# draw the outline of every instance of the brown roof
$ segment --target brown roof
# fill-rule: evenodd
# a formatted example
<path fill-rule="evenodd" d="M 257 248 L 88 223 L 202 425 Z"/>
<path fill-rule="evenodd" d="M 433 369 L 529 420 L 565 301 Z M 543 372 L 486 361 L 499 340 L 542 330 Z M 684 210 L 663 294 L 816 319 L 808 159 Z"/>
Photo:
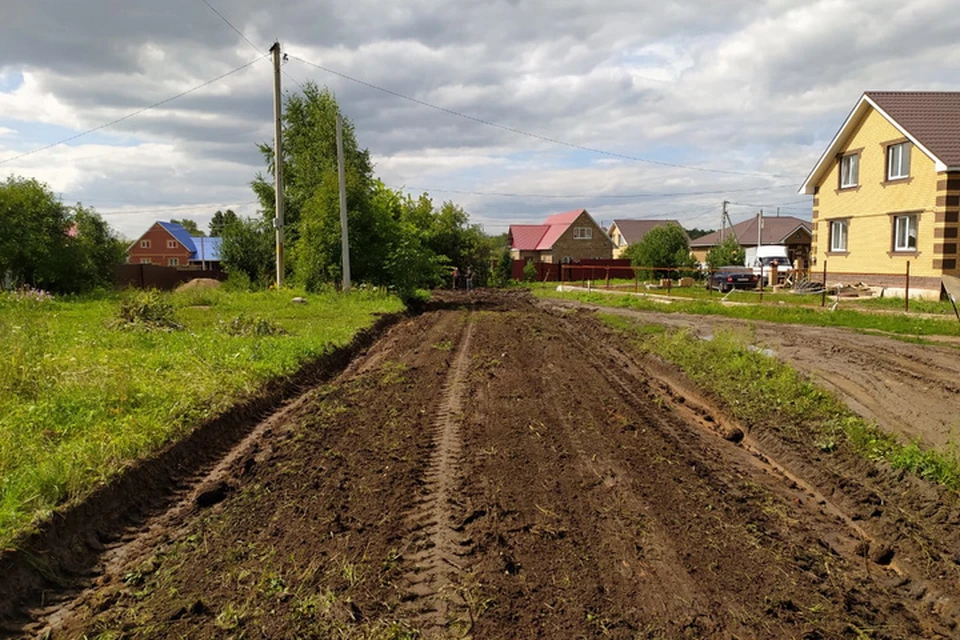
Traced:
<path fill-rule="evenodd" d="M 812 233 L 812 222 L 791 216 L 768 217 L 764 218 L 761 240 L 763 244 L 778 244 L 789 236 L 801 226 L 809 233 Z M 733 232 L 727 228 L 725 237 L 729 237 L 733 233 L 742 246 L 755 246 L 757 238 L 757 218 L 756 216 L 734 225 Z M 720 243 L 720 231 L 716 231 L 691 241 L 690 246 L 694 248 L 699 247 L 711 247 Z"/>
<path fill-rule="evenodd" d="M 882 110 L 905 129 L 922 145 L 949 167 L 960 167 L 960 92 L 914 92 L 868 91 L 865 95 L 875 102 Z"/>
<path fill-rule="evenodd" d="M 645 220 L 623 219 L 617 219 L 612 222 L 616 224 L 622 235 L 628 244 L 633 244 L 638 242 L 651 230 L 656 227 L 668 224 L 675 224 L 682 227 L 677 220 Z"/>

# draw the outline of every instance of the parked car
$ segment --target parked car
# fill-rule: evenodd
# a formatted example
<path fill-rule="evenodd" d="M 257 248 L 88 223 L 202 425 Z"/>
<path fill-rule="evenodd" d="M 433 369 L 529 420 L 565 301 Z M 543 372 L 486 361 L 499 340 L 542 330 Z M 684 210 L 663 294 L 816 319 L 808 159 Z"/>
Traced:
<path fill-rule="evenodd" d="M 759 276 L 750 268 L 742 266 L 731 265 L 717 268 L 708 278 L 707 287 L 717 289 L 722 292 L 726 292 L 732 289 L 747 289 L 756 288 L 759 278 Z"/>

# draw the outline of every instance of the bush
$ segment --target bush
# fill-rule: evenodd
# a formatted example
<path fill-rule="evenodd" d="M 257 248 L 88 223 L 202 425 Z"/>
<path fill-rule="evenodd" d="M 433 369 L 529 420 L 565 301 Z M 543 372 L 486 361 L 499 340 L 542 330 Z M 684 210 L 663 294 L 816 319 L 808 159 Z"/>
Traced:
<path fill-rule="evenodd" d="M 732 237 L 728 237 L 721 243 L 711 248 L 706 257 L 706 262 L 711 269 L 715 269 L 722 266 L 739 265 L 743 265 L 745 260 L 745 252 L 736 239 Z"/>
<path fill-rule="evenodd" d="M 125 329 L 162 330 L 166 331 L 179 330 L 184 327 L 176 320 L 174 306 L 164 294 L 154 289 L 126 294 L 121 300 L 117 315 L 110 324 L 112 328 Z"/>
<path fill-rule="evenodd" d="M 249 318 L 241 314 L 228 323 L 220 323 L 223 325 L 222 330 L 229 335 L 234 336 L 267 336 L 288 335 L 288 333 L 283 327 L 278 324 L 257 316 Z"/>
<path fill-rule="evenodd" d="M 535 282 L 538 278 L 538 273 L 536 268 L 532 260 L 528 260 L 525 265 L 523 271 L 524 281 L 529 282 Z"/>

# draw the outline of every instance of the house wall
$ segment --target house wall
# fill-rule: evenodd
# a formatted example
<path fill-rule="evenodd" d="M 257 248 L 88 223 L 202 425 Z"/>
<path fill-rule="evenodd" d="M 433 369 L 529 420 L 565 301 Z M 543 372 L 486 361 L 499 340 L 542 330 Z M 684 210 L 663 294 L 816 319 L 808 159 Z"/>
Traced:
<path fill-rule="evenodd" d="M 911 263 L 911 274 L 917 277 L 916 285 L 935 286 L 939 290 L 938 278 L 944 266 L 945 248 L 952 249 L 951 258 L 956 256 L 956 244 L 945 247 L 946 221 L 946 201 L 938 208 L 938 195 L 946 196 L 947 185 L 938 193 L 938 177 L 933 160 L 916 147 L 911 148 L 909 179 L 886 182 L 886 145 L 905 139 L 895 127 L 875 110 L 870 109 L 857 125 L 843 147 L 842 154 L 860 149 L 858 187 L 839 189 L 839 160 L 833 162 L 832 167 L 818 184 L 813 203 L 813 221 L 814 227 L 812 253 L 815 257 L 814 272 L 822 269 L 824 261 L 828 261 L 828 280 L 843 279 L 842 274 L 880 274 L 898 277 L 905 273 L 907 260 Z M 917 252 L 893 252 L 893 217 L 894 213 L 916 213 L 918 217 Z M 829 230 L 831 220 L 849 219 L 847 252 L 830 252 Z M 865 282 L 869 282 L 869 277 L 860 277 Z M 960 198 L 960 184 L 957 193 Z"/>
<path fill-rule="evenodd" d="M 180 266 L 187 266 L 190 258 L 191 252 L 180 244 L 174 237 L 159 225 L 155 223 L 152 227 L 128 248 L 128 262 L 132 264 L 139 264 L 144 263 L 144 259 L 148 259 L 152 265 L 168 266 L 169 258 L 177 258 Z M 141 243 L 144 239 L 150 241 L 150 248 L 141 248 Z M 176 248 L 167 248 L 167 241 L 176 241 Z"/>
<path fill-rule="evenodd" d="M 613 259 L 613 245 L 610 238 L 598 224 L 584 211 L 557 240 L 554 244 L 551 252 L 544 256 L 544 262 L 560 263 L 566 258 L 573 260 L 590 259 L 594 258 L 603 259 Z M 580 239 L 574 238 L 574 228 L 590 226 L 593 230 L 592 239 Z"/>
<path fill-rule="evenodd" d="M 615 246 L 612 254 L 614 259 L 620 259 L 628 246 L 620 231 L 618 226 L 615 223 L 611 226 L 609 235 Z"/>

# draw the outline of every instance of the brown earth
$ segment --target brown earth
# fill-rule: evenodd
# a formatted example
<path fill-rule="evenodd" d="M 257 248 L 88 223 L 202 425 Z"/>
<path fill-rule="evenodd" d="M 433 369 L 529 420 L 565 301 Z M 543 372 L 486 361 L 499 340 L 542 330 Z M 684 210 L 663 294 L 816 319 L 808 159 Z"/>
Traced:
<path fill-rule="evenodd" d="M 735 320 L 720 317 L 638 311 L 587 305 L 565 300 L 550 300 L 547 305 L 559 308 L 588 308 L 691 331 L 699 336 L 707 336 L 723 329 L 743 330 L 748 326 L 756 345 L 773 350 L 779 358 L 810 374 L 820 383 L 838 393 L 856 413 L 877 423 L 886 431 L 901 435 L 906 440 L 920 439 L 927 444 L 940 447 L 960 445 L 960 354 L 955 347 L 912 343 L 887 337 L 834 328 Z"/>
<path fill-rule="evenodd" d="M 446 309 L 430 311 L 397 326 L 338 378 L 312 392 L 235 451 L 232 461 L 195 490 L 192 503 L 156 527 L 133 532 L 123 560 L 105 568 L 88 590 L 64 605 L 34 612 L 36 619 L 23 633 L 53 637 L 328 638 L 955 638 L 960 575 L 953 553 L 960 548 L 960 509 L 955 495 L 857 458 L 842 447 L 829 455 L 766 424 L 735 438 L 738 426 L 673 370 L 626 348 L 590 314 L 543 308 L 522 294 L 442 295 Z"/>

